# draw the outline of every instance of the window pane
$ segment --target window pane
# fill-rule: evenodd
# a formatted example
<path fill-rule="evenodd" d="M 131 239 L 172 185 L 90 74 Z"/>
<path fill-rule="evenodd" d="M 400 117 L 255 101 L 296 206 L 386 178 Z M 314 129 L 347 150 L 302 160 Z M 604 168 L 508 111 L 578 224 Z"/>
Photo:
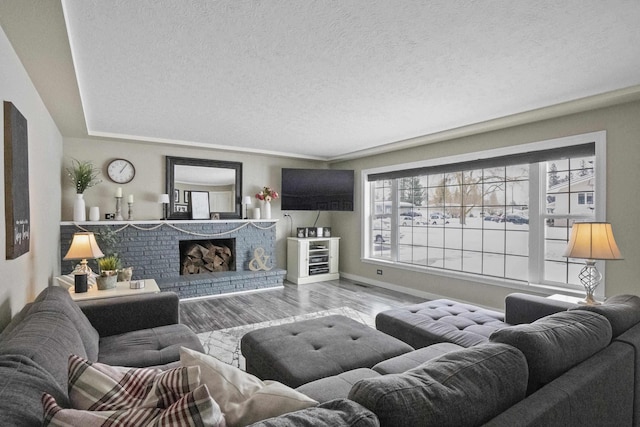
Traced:
<path fill-rule="evenodd" d="M 399 262 L 412 263 L 413 259 L 413 246 L 407 245 L 399 245 L 398 248 L 398 253 L 397 258 Z"/>
<path fill-rule="evenodd" d="M 511 279 L 524 281 L 528 281 L 528 257 L 511 256 L 507 255 L 505 258 L 505 277 Z"/>
<path fill-rule="evenodd" d="M 547 281 L 562 283 L 565 283 L 567 278 L 567 269 L 566 263 L 555 262 L 553 261 L 545 261 L 544 264 L 545 268 L 545 272 L 544 279 Z"/>
<path fill-rule="evenodd" d="M 483 274 L 491 276 L 504 277 L 504 268 L 505 256 L 501 254 L 494 254 L 485 252 L 483 255 Z"/>
<path fill-rule="evenodd" d="M 483 234 L 483 248 L 484 252 L 504 253 L 505 245 L 505 232 L 498 230 L 485 230 Z"/>
<path fill-rule="evenodd" d="M 465 251 L 463 259 L 463 271 L 471 273 L 475 273 L 480 274 L 482 273 L 482 252 L 473 252 Z"/>
<path fill-rule="evenodd" d="M 521 231 L 517 232 L 508 231 L 506 234 L 506 248 L 505 253 L 514 255 L 518 255 L 527 256 L 529 251 L 529 233 Z"/>
<path fill-rule="evenodd" d="M 463 240 L 462 237 L 462 229 L 458 227 L 451 227 L 447 226 L 445 229 L 445 238 L 444 240 L 446 248 L 457 249 L 462 249 Z"/>
<path fill-rule="evenodd" d="M 428 266 L 438 268 L 444 268 L 444 249 L 438 248 L 433 248 L 431 246 L 428 250 Z"/>
<path fill-rule="evenodd" d="M 482 251 L 482 238 L 483 234 L 482 230 L 476 229 L 465 229 L 463 234 L 464 242 L 464 248 L 467 250 L 478 251 Z"/>
<path fill-rule="evenodd" d="M 458 271 L 462 270 L 462 252 L 458 250 L 454 250 L 446 249 L 445 252 L 445 257 L 444 268 Z"/>

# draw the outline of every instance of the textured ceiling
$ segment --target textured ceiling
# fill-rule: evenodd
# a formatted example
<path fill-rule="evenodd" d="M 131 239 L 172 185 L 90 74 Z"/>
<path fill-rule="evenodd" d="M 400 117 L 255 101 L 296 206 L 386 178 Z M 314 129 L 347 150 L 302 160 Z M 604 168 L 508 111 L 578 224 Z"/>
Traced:
<path fill-rule="evenodd" d="M 640 2 L 633 0 L 494 1 L 284 0 L 144 0 L 62 0 L 62 4 L 88 133 L 92 135 L 229 148 L 313 158 L 334 159 L 380 146 L 629 87 L 640 85 Z"/>

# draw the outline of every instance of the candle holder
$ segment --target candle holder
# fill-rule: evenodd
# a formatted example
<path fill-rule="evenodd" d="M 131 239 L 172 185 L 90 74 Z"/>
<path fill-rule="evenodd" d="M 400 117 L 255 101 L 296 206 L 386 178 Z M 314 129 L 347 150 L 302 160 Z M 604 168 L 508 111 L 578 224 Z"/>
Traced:
<path fill-rule="evenodd" d="M 122 221 L 123 219 L 121 208 L 121 205 L 122 197 L 115 197 L 116 201 L 116 207 L 115 218 L 113 218 L 117 221 Z"/>
<path fill-rule="evenodd" d="M 131 221 L 133 220 L 133 202 L 128 202 L 128 220 Z"/>

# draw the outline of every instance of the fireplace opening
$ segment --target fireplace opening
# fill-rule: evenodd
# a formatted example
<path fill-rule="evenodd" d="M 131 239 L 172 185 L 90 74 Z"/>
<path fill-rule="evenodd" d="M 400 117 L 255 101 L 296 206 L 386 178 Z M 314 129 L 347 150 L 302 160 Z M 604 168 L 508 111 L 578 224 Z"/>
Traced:
<path fill-rule="evenodd" d="M 231 271 L 236 271 L 235 260 L 235 239 L 230 239 L 187 240 L 179 242 L 180 254 L 180 275 L 202 274 L 214 272 Z"/>

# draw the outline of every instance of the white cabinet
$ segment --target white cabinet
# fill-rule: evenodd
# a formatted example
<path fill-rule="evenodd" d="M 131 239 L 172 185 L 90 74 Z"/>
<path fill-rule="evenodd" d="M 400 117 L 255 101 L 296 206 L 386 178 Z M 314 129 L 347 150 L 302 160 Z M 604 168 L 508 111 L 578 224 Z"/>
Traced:
<path fill-rule="evenodd" d="M 297 284 L 303 284 L 329 280 L 335 280 L 339 278 L 339 237 L 331 237 L 329 238 L 288 238 L 287 253 L 287 280 Z"/>

